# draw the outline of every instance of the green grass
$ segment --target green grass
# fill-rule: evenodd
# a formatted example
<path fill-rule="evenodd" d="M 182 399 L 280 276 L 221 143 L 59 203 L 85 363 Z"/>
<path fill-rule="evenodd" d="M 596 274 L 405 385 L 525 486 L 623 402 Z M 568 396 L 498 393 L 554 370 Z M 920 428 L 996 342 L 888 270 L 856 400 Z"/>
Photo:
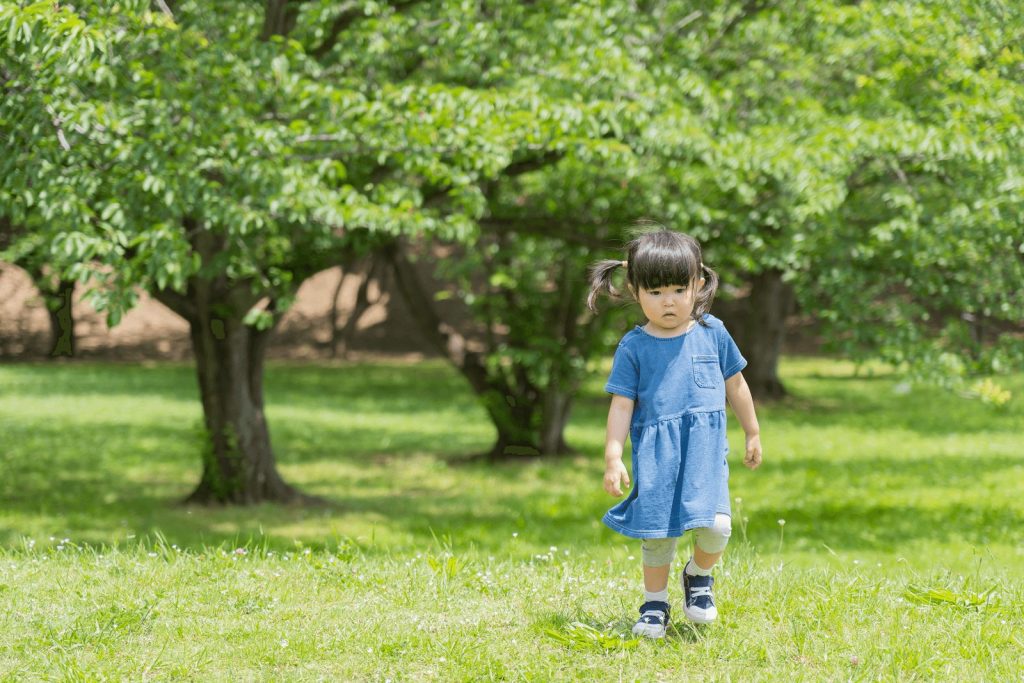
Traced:
<path fill-rule="evenodd" d="M 600 488 L 606 400 L 596 375 L 578 400 L 567 438 L 581 455 L 529 464 L 482 465 L 467 459 L 491 445 L 493 430 L 457 375 L 444 364 L 270 365 L 265 383 L 272 438 L 285 479 L 334 502 L 330 508 L 208 509 L 178 505 L 197 480 L 199 407 L 193 370 L 187 365 L 21 365 L 0 367 L 0 680 L 283 680 L 728 680 L 1019 680 L 1024 627 L 1024 375 L 999 379 L 1015 396 L 1004 411 L 923 387 L 901 387 L 902 379 L 880 368 L 856 377 L 850 364 L 820 359 L 785 360 L 781 375 L 794 396 L 781 404 L 758 406 L 766 463 L 755 473 L 739 465 L 743 434 L 730 423 L 734 534 L 715 585 L 722 618 L 712 627 L 694 628 L 680 620 L 665 642 L 636 641 L 628 634 L 640 599 L 639 545 L 604 528 L 598 518 L 614 501 Z M 669 591 L 680 618 L 679 591 L 673 582 Z"/>

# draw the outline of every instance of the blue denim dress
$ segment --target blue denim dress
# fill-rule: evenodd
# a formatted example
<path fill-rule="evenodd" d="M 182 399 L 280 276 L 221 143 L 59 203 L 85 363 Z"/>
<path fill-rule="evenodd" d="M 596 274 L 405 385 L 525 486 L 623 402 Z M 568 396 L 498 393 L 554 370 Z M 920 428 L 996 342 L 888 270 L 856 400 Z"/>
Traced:
<path fill-rule="evenodd" d="M 604 515 L 603 522 L 618 533 L 635 538 L 663 538 L 680 536 L 688 529 L 712 526 L 716 512 L 731 515 L 728 481 L 725 380 L 743 369 L 747 364 L 721 320 L 709 314 L 703 317 L 710 327 L 695 324 L 687 333 L 667 339 L 650 335 L 639 326 L 625 335 L 618 345 L 605 391 L 635 400 L 631 428 L 633 486 L 628 496 Z"/>

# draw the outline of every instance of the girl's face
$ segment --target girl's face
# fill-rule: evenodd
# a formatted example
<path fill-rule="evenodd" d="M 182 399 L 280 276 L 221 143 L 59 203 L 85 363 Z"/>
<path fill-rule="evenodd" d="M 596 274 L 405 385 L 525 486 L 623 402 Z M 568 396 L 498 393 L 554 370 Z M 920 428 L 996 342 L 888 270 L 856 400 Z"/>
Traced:
<path fill-rule="evenodd" d="M 670 337 L 674 333 L 681 334 L 689 327 L 696 294 L 705 282 L 703 278 L 686 286 L 673 284 L 649 290 L 641 287 L 636 295 L 643 311 L 649 322 L 652 332 Z"/>

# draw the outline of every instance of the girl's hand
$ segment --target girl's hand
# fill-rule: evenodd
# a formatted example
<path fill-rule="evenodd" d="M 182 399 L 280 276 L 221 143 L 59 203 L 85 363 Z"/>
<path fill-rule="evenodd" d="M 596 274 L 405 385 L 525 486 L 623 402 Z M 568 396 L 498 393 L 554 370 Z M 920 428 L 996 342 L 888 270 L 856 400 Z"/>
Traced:
<path fill-rule="evenodd" d="M 756 469 L 762 462 L 762 449 L 759 434 L 748 435 L 746 439 L 746 452 L 743 463 L 747 467 L 752 470 Z"/>
<path fill-rule="evenodd" d="M 620 487 L 620 482 L 627 490 L 630 485 L 630 481 L 628 473 L 621 460 L 616 460 L 606 464 L 606 469 L 604 477 L 604 488 L 610 495 L 618 497 L 622 495 L 622 490 Z"/>

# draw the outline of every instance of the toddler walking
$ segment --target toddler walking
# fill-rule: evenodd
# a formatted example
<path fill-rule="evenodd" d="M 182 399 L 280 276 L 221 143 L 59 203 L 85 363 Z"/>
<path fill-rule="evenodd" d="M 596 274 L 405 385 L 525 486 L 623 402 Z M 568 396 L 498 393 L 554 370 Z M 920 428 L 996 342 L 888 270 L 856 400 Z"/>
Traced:
<path fill-rule="evenodd" d="M 629 331 L 619 342 L 605 390 L 612 395 L 606 433 L 604 489 L 615 497 L 631 484 L 621 458 L 627 431 L 631 438 L 634 485 L 626 498 L 606 512 L 602 522 L 625 536 L 641 539 L 645 596 L 633 633 L 654 638 L 664 637 L 670 618 L 667 584 L 678 538 L 690 529 L 695 530 L 694 551 L 680 574 L 685 616 L 696 623 L 709 623 L 718 618 L 712 591 L 712 570 L 728 543 L 731 532 L 725 404 L 727 398 L 746 433 L 745 465 L 752 470 L 761 464 L 760 432 L 751 396 L 741 372 L 747 363 L 721 321 L 708 313 L 719 283 L 715 272 L 703 264 L 699 242 L 687 235 L 661 228 L 640 234 L 627 245 L 627 261 L 601 261 L 593 264 L 588 305 L 593 311 L 598 294 L 619 295 L 610 278 L 620 268 L 624 268 L 628 292 L 639 304 L 648 322 Z"/>

